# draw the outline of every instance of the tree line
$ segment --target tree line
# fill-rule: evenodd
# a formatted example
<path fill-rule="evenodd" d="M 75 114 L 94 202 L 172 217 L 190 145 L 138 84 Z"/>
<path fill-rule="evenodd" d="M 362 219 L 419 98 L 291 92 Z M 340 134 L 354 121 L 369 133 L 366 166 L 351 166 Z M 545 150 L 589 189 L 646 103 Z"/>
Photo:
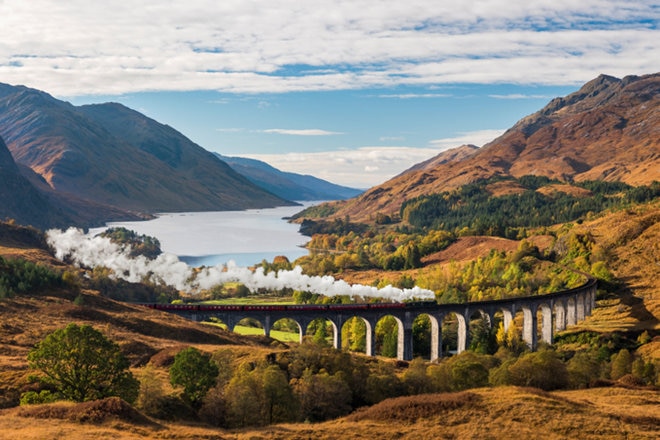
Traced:
<path fill-rule="evenodd" d="M 541 176 L 524 176 L 517 179 L 508 179 L 520 186 L 524 190 L 518 194 L 493 197 L 488 191 L 488 185 L 504 179 L 500 177 L 486 179 L 463 186 L 457 190 L 428 195 L 407 200 L 401 205 L 400 218 L 414 227 L 424 229 L 440 229 L 456 231 L 466 228 L 470 230 L 472 235 L 492 235 L 510 238 L 518 238 L 520 228 L 532 228 L 576 221 L 590 214 L 596 214 L 608 209 L 627 206 L 634 203 L 641 203 L 660 197 L 660 181 L 646 186 L 633 187 L 621 182 L 590 181 L 580 182 L 571 182 L 572 186 L 589 190 L 590 196 L 577 196 L 556 190 L 546 195 L 537 189 L 563 183 Z"/>

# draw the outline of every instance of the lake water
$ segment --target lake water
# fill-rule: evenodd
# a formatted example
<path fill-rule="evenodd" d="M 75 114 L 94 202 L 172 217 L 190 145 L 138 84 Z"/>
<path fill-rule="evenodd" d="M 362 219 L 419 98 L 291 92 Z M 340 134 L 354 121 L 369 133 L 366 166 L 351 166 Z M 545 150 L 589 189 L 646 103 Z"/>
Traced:
<path fill-rule="evenodd" d="M 174 254 L 191 266 L 213 266 L 233 261 L 239 266 L 249 266 L 260 262 L 264 259 L 271 262 L 275 256 L 284 255 L 291 261 L 308 253 L 302 246 L 310 239 L 298 232 L 300 225 L 288 223 L 283 217 L 288 217 L 318 202 L 306 202 L 301 206 L 239 211 L 174 213 L 159 214 L 155 220 L 135 222 L 109 222 L 106 227 L 117 227 L 122 226 L 138 233 L 155 237 L 160 241 L 163 252 Z M 96 228 L 89 231 L 94 234 L 101 232 L 107 228 Z"/>

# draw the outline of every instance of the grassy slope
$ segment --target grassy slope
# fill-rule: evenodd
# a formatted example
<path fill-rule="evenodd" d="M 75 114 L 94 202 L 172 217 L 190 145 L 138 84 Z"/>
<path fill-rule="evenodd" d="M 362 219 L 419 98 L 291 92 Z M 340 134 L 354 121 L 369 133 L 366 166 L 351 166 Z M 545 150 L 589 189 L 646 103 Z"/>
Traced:
<path fill-rule="evenodd" d="M 546 439 L 656 439 L 660 431 L 660 395 L 657 391 L 608 388 L 548 393 L 533 389 L 504 387 L 449 394 L 440 394 L 388 400 L 339 420 L 317 424 L 285 424 L 257 429 L 230 431 L 208 428 L 192 424 L 174 424 L 146 419 L 127 408 L 101 408 L 96 412 L 88 405 L 57 404 L 47 408 L 15 408 L 0 412 L 0 439 L 35 439 L 58 438 L 65 434 L 68 440 L 105 438 L 124 439 L 150 438 L 187 439 L 326 439 L 349 438 L 357 439 L 504 438 Z M 49 417 L 46 422 L 32 423 L 36 417 Z M 93 420 L 82 423 L 85 418 Z"/>

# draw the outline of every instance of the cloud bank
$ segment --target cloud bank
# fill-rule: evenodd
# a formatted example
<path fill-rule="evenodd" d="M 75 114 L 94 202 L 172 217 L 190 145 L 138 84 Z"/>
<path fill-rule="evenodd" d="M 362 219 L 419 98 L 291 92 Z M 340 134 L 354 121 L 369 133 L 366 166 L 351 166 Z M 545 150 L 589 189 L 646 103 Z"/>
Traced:
<path fill-rule="evenodd" d="M 410 289 L 401 289 L 389 286 L 379 289 L 375 287 L 356 284 L 351 285 L 342 280 L 337 280 L 330 276 L 307 276 L 298 265 L 292 271 L 265 272 L 260 268 L 255 271 L 231 265 L 222 265 L 194 270 L 172 254 L 162 254 L 152 261 L 141 256 L 134 258 L 129 256 L 130 250 L 113 243 L 107 238 L 85 234 L 81 229 L 71 228 L 64 231 L 54 229 L 47 232 L 47 241 L 55 250 L 56 257 L 61 260 L 70 259 L 75 264 L 88 267 L 102 266 L 111 269 L 116 277 L 132 282 L 140 282 L 146 280 L 164 283 L 182 291 L 195 292 L 201 289 L 208 289 L 218 284 L 230 282 L 240 282 L 253 291 L 261 288 L 277 290 L 287 288 L 319 294 L 331 297 L 344 295 L 352 297 L 368 298 L 372 297 L 383 298 L 398 302 L 415 299 L 435 299 L 435 292 L 417 287 Z"/>
<path fill-rule="evenodd" d="M 408 168 L 437 154 L 448 147 L 440 148 L 418 148 L 402 146 L 396 147 L 373 146 L 359 148 L 352 150 L 345 150 L 314 152 L 295 152 L 276 154 L 242 154 L 242 156 L 263 161 L 281 170 L 306 175 L 313 175 L 318 178 L 330 181 L 334 183 L 356 188 L 365 188 L 377 185 L 398 174 L 403 170 Z M 461 144 L 454 144 L 450 147 L 458 146 Z"/>
<path fill-rule="evenodd" d="M 36 87 L 61 96 L 126 93 L 156 90 L 215 90 L 240 93 L 275 93 L 295 91 L 360 89 L 404 85 L 419 86 L 450 83 L 507 83 L 577 85 L 603 72 L 617 76 L 658 71 L 660 61 L 659 32 L 660 10 L 656 2 L 608 0 L 559 1 L 555 0 L 469 0 L 458 2 L 430 0 L 389 1 L 375 0 L 300 1 L 240 0 L 191 0 L 180 2 L 107 0 L 103 2 L 38 0 L 5 0 L 0 2 L 0 29 L 4 30 L 0 50 L 0 78 L 5 82 Z"/>
<path fill-rule="evenodd" d="M 346 150 L 315 152 L 298 152 L 271 154 L 241 154 L 241 156 L 263 161 L 283 171 L 294 172 L 300 174 L 308 174 L 334 183 L 356 188 L 366 188 L 376 186 L 393 177 L 405 170 L 446 150 L 466 144 L 482 146 L 503 134 L 505 130 L 496 129 L 462 133 L 458 136 L 431 140 L 428 148 L 422 148 L 403 146 L 377 146 L 363 147 L 352 150 Z M 405 139 L 397 138 L 397 142 Z"/>

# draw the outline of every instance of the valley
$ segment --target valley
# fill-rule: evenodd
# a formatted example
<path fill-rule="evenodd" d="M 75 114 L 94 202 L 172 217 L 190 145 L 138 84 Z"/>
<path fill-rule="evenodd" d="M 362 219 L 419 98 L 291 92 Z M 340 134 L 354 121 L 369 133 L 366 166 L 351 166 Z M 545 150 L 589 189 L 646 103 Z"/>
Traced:
<path fill-rule="evenodd" d="M 348 199 L 316 205 L 293 216 L 309 237 L 308 254 L 292 259 L 280 256 L 240 269 L 223 266 L 191 267 L 161 253 L 157 239 L 121 231 L 108 238 L 87 236 L 81 231 L 41 232 L 54 225 L 75 224 L 91 217 L 59 203 L 63 197 L 103 205 L 98 218 L 113 219 L 104 212 L 144 217 L 160 211 L 263 208 L 293 204 L 264 189 L 170 128 L 121 105 L 74 107 L 35 90 L 2 86 L 0 176 L 25 192 L 3 192 L 7 215 L 19 218 L 0 222 L 0 438 L 55 438 L 66 432 L 68 438 L 343 438 L 349 431 L 353 438 L 455 438 L 524 436 L 528 438 L 656 438 L 660 428 L 660 295 L 660 234 L 659 75 L 619 78 L 600 76 L 566 97 L 555 99 L 484 147 L 462 146 L 419 164 L 382 185 Z M 374 306 L 396 304 L 412 289 L 439 303 L 460 307 L 471 302 L 539 296 L 581 286 L 590 278 L 599 283 L 591 316 L 563 328 L 553 310 L 554 339 L 534 346 L 523 333 L 523 310 L 514 310 L 511 316 L 449 313 L 437 324 L 423 313 L 411 323 L 412 356 L 399 357 L 400 331 L 392 313 L 372 321 L 351 317 L 338 330 L 342 346 L 331 349 L 333 327 L 328 320 L 313 320 L 301 331 L 285 318 L 272 323 L 282 340 L 262 336 L 263 326 L 251 320 L 242 321 L 244 335 L 226 330 L 218 319 L 196 322 L 142 305 L 159 303 L 175 305 L 292 303 L 313 306 L 365 303 Z M 88 402 L 61 402 L 58 387 L 37 378 L 31 353 L 53 333 L 73 323 L 97 329 L 117 345 L 140 389 L 122 401 L 116 394 Z M 199 399 L 171 378 L 178 355 L 191 350 L 217 367 L 211 384 Z M 461 319 L 469 322 L 469 343 L 465 351 L 459 344 Z M 442 328 L 438 360 L 432 347 L 433 326 Z M 530 329 L 543 341 L 542 313 L 536 310 L 537 326 Z M 112 153 L 131 158 L 129 167 L 102 155 Z M 158 175 L 171 175 L 176 187 L 160 186 Z M 56 124 L 34 125 L 33 111 Z M 42 210 L 31 214 L 26 206 Z"/>

